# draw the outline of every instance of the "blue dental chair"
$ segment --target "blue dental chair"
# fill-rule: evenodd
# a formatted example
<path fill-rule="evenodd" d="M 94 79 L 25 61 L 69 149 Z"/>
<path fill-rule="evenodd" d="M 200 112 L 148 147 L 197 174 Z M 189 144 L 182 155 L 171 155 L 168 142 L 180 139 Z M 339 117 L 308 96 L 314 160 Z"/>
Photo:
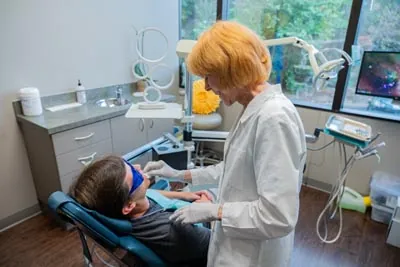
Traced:
<path fill-rule="evenodd" d="M 86 238 L 88 236 L 107 251 L 112 254 L 120 248 L 128 253 L 123 258 L 119 258 L 115 255 L 111 255 L 115 261 L 130 266 L 134 261 L 134 266 L 150 266 L 161 267 L 168 266 L 156 254 L 131 235 L 132 229 L 131 223 L 127 221 L 108 218 L 95 211 L 87 209 L 79 204 L 69 196 L 59 190 L 50 195 L 48 202 L 49 209 L 60 219 L 64 222 L 70 223 L 76 227 L 82 244 L 83 254 L 86 266 L 91 266 L 92 260 L 92 256 Z M 164 180 L 160 180 L 150 188 L 155 189 L 162 190 L 168 187 L 168 182 Z"/>
<path fill-rule="evenodd" d="M 86 266 L 91 266 L 92 262 L 92 254 L 87 244 L 86 235 L 103 248 L 116 261 L 120 264 L 131 266 L 141 266 L 162 267 L 167 266 L 160 257 L 131 235 L 132 229 L 131 223 L 128 221 L 109 218 L 100 214 L 95 211 L 87 209 L 78 203 L 60 190 L 51 194 L 48 200 L 49 209 L 60 219 L 64 222 L 70 223 L 76 227 L 82 244 L 83 254 Z M 169 186 L 168 182 L 164 180 L 160 180 L 150 188 L 154 189 L 163 190 Z M 120 249 L 128 252 L 121 258 L 113 254 Z"/>
<path fill-rule="evenodd" d="M 69 223 L 76 227 L 78 233 L 81 241 L 85 263 L 85 266 L 92 266 L 92 252 L 97 253 L 89 249 L 86 237 L 89 237 L 117 262 L 123 265 L 139 267 L 145 266 L 156 267 L 165 267 L 170 266 L 151 250 L 138 240 L 132 234 L 132 224 L 128 221 L 109 218 L 93 210 L 88 209 L 82 206 L 69 196 L 61 191 L 53 192 L 49 197 L 48 202 L 49 210 L 56 218 L 64 223 Z M 145 154 L 152 151 L 154 146 L 168 142 L 168 138 L 161 137 L 123 156 L 126 161 L 133 162 Z M 151 189 L 162 190 L 169 190 L 170 186 L 166 180 L 160 180 L 150 187 Z M 126 253 L 122 256 L 117 255 L 121 250 Z"/>

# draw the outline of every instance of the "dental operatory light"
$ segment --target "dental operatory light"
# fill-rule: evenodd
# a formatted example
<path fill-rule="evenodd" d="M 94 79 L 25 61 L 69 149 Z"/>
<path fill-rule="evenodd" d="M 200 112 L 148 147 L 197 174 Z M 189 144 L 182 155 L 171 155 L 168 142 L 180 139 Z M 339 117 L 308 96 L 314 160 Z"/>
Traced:
<path fill-rule="evenodd" d="M 324 89 L 328 81 L 337 77 L 339 71 L 344 68 L 346 64 L 351 66 L 352 62 L 352 58 L 344 51 L 336 48 L 328 48 L 321 50 L 317 49 L 312 45 L 303 40 L 296 37 L 287 37 L 285 38 L 280 38 L 276 39 L 264 40 L 264 44 L 268 47 L 284 45 L 291 45 L 303 49 L 307 52 L 309 61 L 314 73 L 312 87 L 313 85 L 314 92 L 320 91 Z M 191 51 L 196 42 L 192 40 L 179 40 L 177 47 L 177 55 L 182 58 L 185 58 Z M 328 54 L 333 54 L 335 53 L 342 56 L 328 61 Z"/>
<path fill-rule="evenodd" d="M 314 92 L 320 91 L 324 89 L 328 81 L 332 79 L 336 78 L 339 71 L 344 68 L 345 64 L 350 65 L 352 64 L 352 60 L 350 56 L 344 51 L 336 48 L 328 48 L 321 50 L 316 49 L 314 46 L 308 43 L 303 40 L 296 37 L 288 37 L 282 38 L 268 40 L 264 40 L 264 44 L 268 47 L 282 45 L 292 45 L 303 49 L 307 52 L 309 61 L 312 68 L 314 74 L 312 84 Z M 326 55 L 333 52 L 335 52 L 343 57 L 340 58 L 332 59 L 333 60 L 328 60 Z"/>

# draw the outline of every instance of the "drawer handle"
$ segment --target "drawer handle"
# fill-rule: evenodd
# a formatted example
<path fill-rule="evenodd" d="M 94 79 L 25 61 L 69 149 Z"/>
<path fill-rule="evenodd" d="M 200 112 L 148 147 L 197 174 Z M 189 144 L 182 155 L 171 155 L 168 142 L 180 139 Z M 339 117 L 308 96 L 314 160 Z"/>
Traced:
<path fill-rule="evenodd" d="M 153 119 L 151 120 L 150 129 L 152 129 L 154 125 L 154 120 Z"/>
<path fill-rule="evenodd" d="M 97 153 L 98 152 L 94 152 L 92 155 L 85 157 L 78 158 L 78 161 L 84 165 L 86 166 L 93 162 L 94 159 Z"/>
<path fill-rule="evenodd" d="M 140 121 L 140 131 L 143 132 L 144 131 L 145 123 L 145 122 L 143 118 L 141 118 Z"/>
<path fill-rule="evenodd" d="M 93 132 L 89 134 L 89 135 L 81 137 L 75 137 L 75 139 L 74 137 L 75 141 L 80 141 L 88 139 L 94 136 L 95 133 Z"/>

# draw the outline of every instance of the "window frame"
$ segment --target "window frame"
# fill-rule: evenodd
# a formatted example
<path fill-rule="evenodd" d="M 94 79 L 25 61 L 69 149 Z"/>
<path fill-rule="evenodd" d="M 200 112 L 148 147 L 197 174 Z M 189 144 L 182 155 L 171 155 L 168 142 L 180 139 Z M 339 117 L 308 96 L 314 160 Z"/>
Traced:
<path fill-rule="evenodd" d="M 400 122 L 400 115 L 398 119 L 388 118 L 384 116 L 375 115 L 377 116 L 361 114 L 343 109 L 343 105 L 345 100 L 347 84 L 349 80 L 349 67 L 347 64 L 339 73 L 337 83 L 336 83 L 334 96 L 331 108 L 323 107 L 317 104 L 309 105 L 293 102 L 294 106 L 308 109 L 319 110 L 329 112 L 366 118 L 385 121 Z M 357 39 L 360 19 L 363 5 L 363 0 L 353 0 L 352 3 L 345 39 L 343 50 L 349 54 L 351 54 L 352 47 Z M 227 20 L 228 16 L 229 0 L 217 0 L 217 7 L 216 5 L 217 13 L 216 20 Z M 181 18 L 182 6 L 181 4 L 182 0 L 179 0 L 179 37 L 181 40 Z M 181 66 L 179 66 L 179 70 L 181 71 Z M 183 77 L 179 77 L 180 81 Z"/>

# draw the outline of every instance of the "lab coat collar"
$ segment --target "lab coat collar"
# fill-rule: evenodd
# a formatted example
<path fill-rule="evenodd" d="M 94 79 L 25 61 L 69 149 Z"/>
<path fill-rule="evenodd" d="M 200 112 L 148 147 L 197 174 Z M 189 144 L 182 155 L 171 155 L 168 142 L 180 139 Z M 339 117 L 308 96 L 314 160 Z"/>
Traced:
<path fill-rule="evenodd" d="M 240 119 L 240 122 L 243 123 L 262 107 L 267 100 L 274 96 L 282 93 L 281 85 L 280 84 L 277 84 L 273 85 L 268 85 L 263 92 L 262 92 L 251 100 Z"/>

